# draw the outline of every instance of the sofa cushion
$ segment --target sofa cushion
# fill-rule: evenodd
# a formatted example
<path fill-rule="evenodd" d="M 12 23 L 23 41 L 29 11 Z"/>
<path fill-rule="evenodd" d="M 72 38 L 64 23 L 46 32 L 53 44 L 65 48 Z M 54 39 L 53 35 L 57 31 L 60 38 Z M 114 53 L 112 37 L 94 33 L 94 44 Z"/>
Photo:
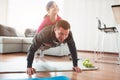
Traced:
<path fill-rule="evenodd" d="M 7 37 L 4 36 L 0 37 L 0 44 L 17 44 L 15 43 L 19 44 L 22 44 L 22 38 L 20 37 Z"/>
<path fill-rule="evenodd" d="M 35 35 L 36 31 L 36 30 L 28 28 L 24 31 L 26 32 L 24 33 L 26 37 L 33 37 Z"/>
<path fill-rule="evenodd" d="M 12 36 L 16 37 L 17 35 L 15 29 L 11 27 L 5 26 L 0 24 L 0 36 L 5 36 L 14 37 Z"/>
<path fill-rule="evenodd" d="M 28 50 L 30 46 L 32 43 L 33 37 L 25 37 L 27 38 L 23 38 L 23 52 L 28 52 Z"/>
<path fill-rule="evenodd" d="M 27 37 L 26 39 L 26 37 L 21 40 L 23 40 L 23 44 L 32 44 L 33 37 Z"/>
<path fill-rule="evenodd" d="M 22 52 L 22 38 L 20 37 L 12 37 L 0 36 L 0 53 L 5 53 L 18 52 Z"/>

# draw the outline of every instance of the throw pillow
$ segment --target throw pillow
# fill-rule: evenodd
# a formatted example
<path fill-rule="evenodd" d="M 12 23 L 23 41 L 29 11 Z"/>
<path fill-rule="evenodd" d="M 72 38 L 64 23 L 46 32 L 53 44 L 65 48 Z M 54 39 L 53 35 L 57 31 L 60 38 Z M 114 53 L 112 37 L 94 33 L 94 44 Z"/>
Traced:
<path fill-rule="evenodd" d="M 16 37 L 17 35 L 15 29 L 11 27 L 5 26 L 0 24 L 0 36 L 5 36 Z"/>

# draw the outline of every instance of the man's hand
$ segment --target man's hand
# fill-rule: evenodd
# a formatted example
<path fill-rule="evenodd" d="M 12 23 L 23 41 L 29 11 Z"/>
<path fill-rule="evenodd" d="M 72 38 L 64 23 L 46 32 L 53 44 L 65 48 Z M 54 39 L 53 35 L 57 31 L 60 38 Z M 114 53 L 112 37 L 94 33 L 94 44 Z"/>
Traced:
<path fill-rule="evenodd" d="M 73 67 L 73 69 L 74 71 L 79 73 L 83 71 L 78 67 Z"/>
<path fill-rule="evenodd" d="M 28 75 L 32 75 L 36 72 L 34 68 L 27 68 L 26 74 L 27 73 Z"/>

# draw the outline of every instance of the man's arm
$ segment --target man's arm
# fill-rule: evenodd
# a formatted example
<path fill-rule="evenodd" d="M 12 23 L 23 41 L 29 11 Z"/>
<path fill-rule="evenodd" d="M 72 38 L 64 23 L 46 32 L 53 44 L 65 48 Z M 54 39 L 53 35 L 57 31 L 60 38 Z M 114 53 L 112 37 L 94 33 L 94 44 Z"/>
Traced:
<path fill-rule="evenodd" d="M 28 68 L 32 67 L 33 59 L 34 59 L 34 55 L 37 50 L 40 46 L 42 41 L 40 38 L 37 37 L 40 35 L 37 34 L 33 39 L 33 41 L 28 51 L 27 58 L 27 66 Z"/>
<path fill-rule="evenodd" d="M 52 31 L 54 27 L 55 26 L 48 26 L 44 28 L 37 34 L 36 34 L 33 40 L 33 42 L 31 46 L 30 47 L 29 52 L 28 50 L 27 61 L 27 65 L 28 69 L 30 67 L 32 67 L 33 59 L 34 59 L 34 55 L 38 48 L 40 48 L 40 46 L 44 43 L 49 42 L 51 39 Z"/>
<path fill-rule="evenodd" d="M 69 49 L 70 50 L 73 62 L 73 66 L 75 67 L 78 66 L 77 55 L 77 53 L 75 44 L 71 31 L 68 38 L 68 42 L 67 42 Z"/>

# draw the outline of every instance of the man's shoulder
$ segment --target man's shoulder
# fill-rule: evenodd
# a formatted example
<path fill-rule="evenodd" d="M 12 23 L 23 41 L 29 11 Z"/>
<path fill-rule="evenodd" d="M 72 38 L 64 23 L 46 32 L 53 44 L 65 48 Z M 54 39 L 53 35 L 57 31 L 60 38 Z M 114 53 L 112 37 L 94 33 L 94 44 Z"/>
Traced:
<path fill-rule="evenodd" d="M 54 25 L 47 25 L 49 26 L 45 26 L 43 29 L 43 31 L 52 31 L 54 27 Z"/>
<path fill-rule="evenodd" d="M 45 36 L 49 35 L 50 36 L 53 32 L 54 26 L 47 26 L 45 27 L 41 30 L 39 34 L 42 35 L 47 35 Z"/>

